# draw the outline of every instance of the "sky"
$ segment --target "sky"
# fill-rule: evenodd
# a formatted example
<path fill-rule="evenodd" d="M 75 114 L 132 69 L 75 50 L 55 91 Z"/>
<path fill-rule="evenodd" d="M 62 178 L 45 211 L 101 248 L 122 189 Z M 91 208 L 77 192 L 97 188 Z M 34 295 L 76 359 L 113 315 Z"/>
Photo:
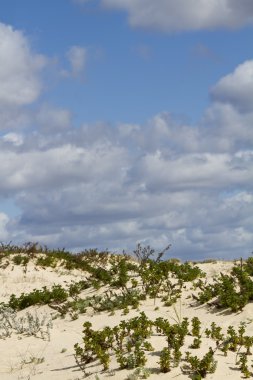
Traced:
<path fill-rule="evenodd" d="M 250 256 L 253 248 L 253 0 L 5 0 L 1 0 L 0 7 L 0 242 L 18 244 L 37 242 L 50 248 L 64 248 L 75 253 L 90 248 L 115 252 L 132 252 L 138 243 L 151 246 L 158 252 L 171 244 L 167 257 L 176 257 L 185 260 L 200 260 L 210 258 L 230 259 Z"/>

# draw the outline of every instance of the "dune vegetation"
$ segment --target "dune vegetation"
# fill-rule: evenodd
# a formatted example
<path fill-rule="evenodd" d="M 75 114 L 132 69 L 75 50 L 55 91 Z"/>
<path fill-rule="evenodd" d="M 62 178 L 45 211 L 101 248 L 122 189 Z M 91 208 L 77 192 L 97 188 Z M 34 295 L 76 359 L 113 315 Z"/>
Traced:
<path fill-rule="evenodd" d="M 77 254 L 73 254 L 62 249 L 52 250 L 33 243 L 27 243 L 22 246 L 2 244 L 0 248 L 0 279 L 1 283 L 0 304 L 0 379 L 97 379 L 112 378 L 125 380 L 168 378 L 168 374 L 173 378 L 198 380 L 203 378 L 220 379 L 223 373 L 233 379 L 253 377 L 252 361 L 253 331 L 252 325 L 253 275 L 253 258 L 231 262 L 209 260 L 201 263 L 184 262 L 167 256 L 170 246 L 158 253 L 149 247 L 138 245 L 132 254 L 113 254 L 107 251 L 101 252 L 95 249 L 86 250 Z"/>

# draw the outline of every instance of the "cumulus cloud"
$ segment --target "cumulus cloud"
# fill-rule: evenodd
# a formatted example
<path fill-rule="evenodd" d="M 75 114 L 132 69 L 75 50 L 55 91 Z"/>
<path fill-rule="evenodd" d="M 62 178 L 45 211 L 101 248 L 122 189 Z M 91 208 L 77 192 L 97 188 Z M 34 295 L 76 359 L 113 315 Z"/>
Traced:
<path fill-rule="evenodd" d="M 26 190 L 27 188 L 40 189 L 44 188 L 61 189 L 63 185 L 68 186 L 75 181 L 75 186 L 80 182 L 87 182 L 105 179 L 109 181 L 111 176 L 120 174 L 119 161 L 122 165 L 124 161 L 124 149 L 111 146 L 110 144 L 100 145 L 96 145 L 92 148 L 87 149 L 75 146 L 66 143 L 60 146 L 41 150 L 36 150 L 17 152 L 13 152 L 6 150 L 0 151 L 0 161 L 7 163 L 0 166 L 0 177 L 5 179 L 0 191 Z"/>
<path fill-rule="evenodd" d="M 227 151 L 231 152 L 243 149 L 251 149 L 253 142 L 253 130 L 252 126 L 253 118 L 253 112 L 243 113 L 240 112 L 230 104 L 218 102 L 214 102 L 205 112 L 202 121 L 201 136 L 202 134 L 201 142 L 202 148 L 211 150 L 220 152 Z"/>
<path fill-rule="evenodd" d="M 0 31 L 3 37 L 0 44 L 3 65 L 0 69 L 8 93 L 0 95 L 0 106 L 10 103 L 15 111 L 8 130 L 0 136 L 0 199 L 12 198 L 21 213 L 13 217 L 0 212 L 0 240 L 15 240 L 18 244 L 30 240 L 56 247 L 64 247 L 75 250 L 91 247 L 114 250 L 133 249 L 137 241 L 163 249 L 169 242 L 174 246 L 171 255 L 194 259 L 216 255 L 223 258 L 249 254 L 253 243 L 252 219 L 253 209 L 252 183 L 253 179 L 253 111 L 247 97 L 251 97 L 252 79 L 252 62 L 248 61 L 237 67 L 234 72 L 221 79 L 211 90 L 211 102 L 198 125 L 193 126 L 175 121 L 168 112 L 156 115 L 144 124 L 84 124 L 78 128 L 74 127 L 71 112 L 63 108 L 56 108 L 47 104 L 38 105 L 25 117 L 21 107 L 36 101 L 41 90 L 38 74 L 43 65 L 30 48 L 26 38 L 19 32 L 2 25 Z M 70 52 L 71 74 L 79 75 L 85 67 L 86 56 L 84 48 L 76 47 Z M 8 44 L 20 59 L 8 68 L 4 60 L 12 56 L 2 42 L 7 39 Z M 29 122 L 29 134 L 24 130 L 17 132 L 14 127 L 22 123 Z M 17 84 L 13 87 L 13 73 L 17 73 Z M 23 87 L 30 90 L 19 96 Z M 26 77 L 26 62 L 30 70 Z M 156 1 L 157 5 L 166 3 Z"/>
<path fill-rule="evenodd" d="M 29 104 L 35 101 L 38 97 L 41 91 L 42 86 L 37 74 L 42 69 L 46 62 L 44 57 L 33 53 L 25 36 L 19 31 L 15 30 L 10 26 L 0 23 L 0 80 L 1 84 L 0 89 L 0 106 L 19 106 Z"/>
<path fill-rule="evenodd" d="M 234 72 L 220 79 L 218 83 L 213 87 L 211 91 L 211 95 L 214 101 L 216 101 L 227 104 L 231 104 L 233 107 L 238 109 L 239 111 L 246 112 L 250 111 L 253 112 L 253 60 L 249 60 L 238 66 L 234 71 Z"/>
<path fill-rule="evenodd" d="M 251 170 L 252 161 L 246 164 L 243 157 L 237 159 L 227 154 L 212 154 L 208 153 L 188 154 L 175 158 L 167 157 L 163 157 L 159 151 L 155 154 L 144 156 L 139 165 L 137 164 L 134 169 L 134 172 L 137 171 L 138 179 L 143 176 L 146 180 L 146 187 L 151 191 L 159 191 L 161 188 L 169 190 L 189 189 L 199 188 L 197 189 L 205 188 L 210 190 L 214 187 L 217 190 L 226 186 L 232 186 L 238 183 L 242 185 L 249 185 L 253 178 L 253 170 Z"/>
<path fill-rule="evenodd" d="M 35 115 L 35 120 L 38 125 L 39 126 L 45 131 L 51 132 L 64 130 L 71 126 L 71 113 L 70 111 L 66 109 L 53 107 L 47 104 L 43 104 L 37 111 Z"/>
<path fill-rule="evenodd" d="M 211 137 L 218 140 L 216 126 L 206 136 L 202 131 L 202 127 L 196 128 L 198 133 L 193 133 L 193 143 L 180 145 L 176 137 L 176 125 L 169 115 L 162 114 L 156 116 L 145 125 L 85 125 L 79 129 L 61 130 L 61 139 L 52 144 L 52 135 L 38 133 L 18 147 L 4 146 L 1 152 L 0 163 L 5 156 L 6 165 L 1 165 L 0 177 L 5 179 L 1 189 L 1 195 L 13 194 L 22 213 L 12 225 L 8 225 L 8 231 L 20 241 L 33 240 L 56 247 L 63 246 L 73 249 L 88 247 L 108 248 L 114 250 L 134 248 L 135 242 L 139 241 L 162 249 L 169 243 L 173 244 L 173 255 L 188 258 L 201 258 L 216 255 L 220 257 L 249 253 L 250 246 L 253 242 L 251 217 L 253 210 L 253 195 L 252 191 L 253 171 L 253 151 L 249 149 L 230 149 L 226 152 L 212 151 L 207 150 Z M 190 135 L 191 126 L 177 125 L 177 131 L 182 141 L 184 133 Z M 228 241 L 233 241 L 233 247 L 228 246 Z M 225 128 L 220 133 L 229 133 Z"/>
<path fill-rule="evenodd" d="M 101 0 L 104 6 L 110 8 L 125 10 L 128 14 L 130 26 L 152 28 L 167 32 L 191 30 L 222 28 L 234 28 L 253 23 L 253 8 L 251 0 L 240 1 L 236 0 L 155 0 Z"/>

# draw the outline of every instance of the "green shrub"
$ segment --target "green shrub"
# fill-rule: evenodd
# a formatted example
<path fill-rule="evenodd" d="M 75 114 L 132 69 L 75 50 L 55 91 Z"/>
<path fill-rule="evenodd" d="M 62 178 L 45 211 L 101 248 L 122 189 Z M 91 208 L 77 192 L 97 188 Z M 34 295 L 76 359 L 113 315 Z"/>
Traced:
<path fill-rule="evenodd" d="M 31 292 L 26 294 L 22 292 L 21 296 L 17 297 L 13 294 L 11 296 L 8 304 L 12 309 L 17 310 L 21 310 L 33 305 L 40 304 L 49 304 L 53 302 L 56 303 L 62 303 L 67 300 L 68 294 L 66 290 L 59 285 L 54 285 L 51 290 L 50 290 L 45 287 L 42 288 L 42 290 L 35 289 Z"/>
<path fill-rule="evenodd" d="M 239 361 L 235 364 L 239 365 L 239 367 L 241 371 L 244 376 L 244 378 L 250 378 L 252 374 L 249 369 L 248 367 L 247 354 L 245 353 L 240 353 L 239 356 Z"/>
<path fill-rule="evenodd" d="M 198 317 L 193 317 L 191 323 L 192 321 L 192 330 L 191 332 L 194 337 L 198 337 L 198 338 L 200 337 L 200 333 L 201 323 Z"/>
<path fill-rule="evenodd" d="M 221 333 L 222 329 L 221 327 L 216 325 L 215 322 L 212 322 L 210 328 L 211 329 L 206 329 L 205 332 L 207 337 L 212 339 L 216 341 L 216 342 L 217 347 L 224 338 L 224 334 Z"/>
<path fill-rule="evenodd" d="M 253 257 L 249 257 L 246 261 L 243 267 L 244 270 L 251 276 L 253 276 Z"/>
<path fill-rule="evenodd" d="M 185 360 L 189 364 L 185 366 L 184 367 L 185 370 L 190 372 L 192 376 L 190 377 L 195 380 L 205 378 L 208 373 L 214 373 L 216 369 L 217 365 L 217 363 L 214 359 L 214 353 L 213 351 L 210 347 L 209 350 L 204 356 L 201 360 L 197 356 L 193 356 L 188 352 L 187 351 L 186 356 Z"/>
<path fill-rule="evenodd" d="M 55 268 L 57 263 L 57 259 L 51 255 L 46 255 L 38 258 L 36 262 L 36 265 L 44 267 L 50 267 Z"/>
<path fill-rule="evenodd" d="M 126 291 L 120 294 L 114 293 L 111 291 L 107 292 L 100 300 L 94 307 L 96 311 L 112 311 L 116 309 L 128 309 L 130 306 L 135 309 L 139 307 L 140 301 L 142 299 L 142 295 L 139 290 L 135 289 L 134 289 Z"/>
<path fill-rule="evenodd" d="M 171 369 L 171 359 L 172 361 L 171 353 L 169 348 L 165 347 L 161 352 L 159 363 L 161 372 L 166 373 L 170 371 Z"/>
<path fill-rule="evenodd" d="M 21 255 L 17 254 L 19 255 L 14 255 L 12 259 L 13 263 L 16 265 L 27 265 L 27 264 L 29 261 L 29 257 Z"/>
<path fill-rule="evenodd" d="M 250 277 L 248 273 L 243 266 L 234 266 L 231 271 L 229 275 L 225 275 L 221 273 L 214 283 L 204 286 L 202 282 L 199 285 L 201 289 L 197 297 L 197 298 L 200 303 L 204 303 L 209 301 L 216 296 L 216 307 L 225 308 L 229 308 L 232 312 L 236 312 L 243 309 L 246 304 L 253 299 L 253 282 Z"/>

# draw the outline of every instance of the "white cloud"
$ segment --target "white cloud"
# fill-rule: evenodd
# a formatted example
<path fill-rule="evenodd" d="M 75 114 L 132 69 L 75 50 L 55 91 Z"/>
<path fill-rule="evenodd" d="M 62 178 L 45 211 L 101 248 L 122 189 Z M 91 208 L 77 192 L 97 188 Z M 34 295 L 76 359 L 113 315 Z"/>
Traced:
<path fill-rule="evenodd" d="M 9 221 L 9 217 L 5 214 L 6 213 L 0 212 L 0 242 L 2 242 L 8 240 L 9 236 L 9 234 L 7 230 L 7 226 Z"/>
<path fill-rule="evenodd" d="M 211 89 L 211 93 L 213 100 L 226 104 L 230 104 L 237 109 L 242 112 L 253 112 L 253 60 L 249 60 L 238 66 L 234 71 L 234 72 L 220 79 L 218 83 Z"/>
<path fill-rule="evenodd" d="M 29 125 L 30 121 L 30 116 L 28 112 L 22 108 L 10 105 L 8 106 L 4 105 L 0 103 L 0 130 L 3 131 L 10 131 L 18 129 L 16 128 L 21 128 L 21 129 Z"/>
<path fill-rule="evenodd" d="M 239 0 L 155 0 L 101 0 L 103 5 L 106 7 L 124 10 L 128 12 L 129 21 L 132 26 L 152 28 L 168 32 L 189 30 L 210 29 L 225 27 L 226 28 L 234 28 L 253 23 L 253 8 L 251 0 L 237 1 Z"/>
<path fill-rule="evenodd" d="M 42 69 L 46 62 L 44 57 L 33 53 L 25 36 L 19 31 L 14 30 L 13 28 L 4 24 L 0 23 L 0 80 L 1 84 L 0 89 L 0 106 L 20 106 L 32 103 L 37 99 L 41 91 L 42 86 L 38 76 L 39 71 Z"/>
<path fill-rule="evenodd" d="M 85 124 L 78 128 L 72 127 L 72 116 L 69 110 L 45 104 L 39 105 L 27 115 L 21 107 L 36 100 L 41 90 L 38 78 L 40 66 L 33 66 L 37 58 L 31 51 L 24 35 L 7 27 L 1 27 L 10 40 L 9 45 L 22 52 L 25 61 L 31 64 L 28 79 L 33 95 L 22 100 L 14 100 L 11 107 L 15 112 L 7 114 L 6 120 L 9 130 L 0 137 L 0 198 L 11 197 L 20 211 L 19 216 L 12 217 L 0 212 L 0 236 L 4 241 L 11 235 L 16 242 L 36 241 L 58 247 L 77 248 L 93 247 L 115 249 L 133 249 L 137 240 L 162 250 L 168 243 L 173 243 L 172 255 L 190 258 L 201 258 L 211 256 L 230 257 L 249 253 L 253 243 L 252 219 L 253 209 L 253 194 L 252 190 L 253 176 L 253 112 L 246 100 L 251 86 L 251 60 L 242 64 L 231 74 L 223 78 L 213 87 L 211 103 L 198 126 L 192 126 L 176 122 L 167 112 L 156 115 L 145 124 Z M 80 75 L 85 67 L 86 51 L 77 48 L 70 53 L 72 75 Z M 25 71 L 23 64 L 8 70 L 5 64 L 5 83 L 10 83 L 16 71 L 16 78 L 23 78 Z M 17 132 L 14 126 L 27 123 L 30 127 L 29 132 Z M 9 88 L 9 95 L 0 95 L 0 106 L 9 103 L 11 84 Z M 21 88 L 22 80 L 18 81 L 17 88 Z M 12 122 L 7 118 L 12 115 Z"/>
<path fill-rule="evenodd" d="M 61 130 L 62 140 L 58 141 L 52 147 L 52 135 L 35 134 L 27 146 L 25 142 L 18 152 L 10 149 L 2 150 L 0 157 L 0 177 L 5 179 L 1 189 L 2 194 L 15 195 L 17 204 L 22 212 L 20 218 L 7 230 L 20 241 L 34 240 L 46 244 L 70 248 L 93 247 L 114 249 L 133 248 L 137 241 L 152 245 L 161 250 L 168 242 L 173 244 L 172 255 L 176 256 L 197 258 L 206 257 L 214 250 L 218 256 L 235 255 L 240 250 L 246 254 L 246 247 L 250 247 L 251 242 L 253 202 L 252 184 L 253 178 L 253 150 L 237 150 L 229 153 L 190 151 L 187 146 L 172 152 L 170 144 L 174 146 L 173 136 L 170 131 L 172 120 L 164 115 L 158 115 L 147 126 L 121 125 L 117 128 L 101 124 L 97 130 L 91 125 L 79 130 Z M 157 133 L 161 135 L 153 143 L 153 154 L 143 139 L 139 145 L 141 135 L 148 140 Z M 39 148 L 41 138 L 44 142 L 43 150 Z M 228 241 L 234 241 L 234 247 L 228 247 Z M 221 195 L 228 190 L 232 191 L 232 195 Z M 233 191 L 239 188 L 245 189 L 234 194 Z M 200 133 L 199 137 L 199 148 L 203 137 Z M 130 140 L 126 143 L 127 135 Z"/>
<path fill-rule="evenodd" d="M 253 142 L 253 130 L 252 126 L 253 120 L 253 112 L 245 113 L 241 113 L 230 104 L 226 103 L 214 102 L 205 112 L 202 121 L 201 133 L 202 149 L 220 152 L 230 152 L 242 149 L 251 149 Z"/>
<path fill-rule="evenodd" d="M 69 110 L 65 109 L 52 107 L 46 104 L 43 104 L 37 111 L 35 116 L 36 122 L 44 131 L 53 132 L 64 130 L 70 127 L 71 125 L 71 114 Z"/>
<path fill-rule="evenodd" d="M 56 147 L 40 150 L 34 150 L 33 145 L 30 151 L 25 150 L 17 152 L 5 150 L 0 152 L 0 178 L 5 178 L 0 191 L 18 191 L 25 190 L 29 188 L 38 189 L 60 189 L 64 186 L 69 186 L 74 182 L 76 187 L 77 183 L 95 182 L 104 180 L 109 181 L 115 175 L 121 176 L 121 165 L 124 164 L 125 149 L 115 147 L 110 144 L 98 144 L 87 149 L 65 143 Z"/>
<path fill-rule="evenodd" d="M 233 149 L 226 152 L 220 152 L 213 148 L 218 132 L 214 123 L 213 134 L 205 135 L 199 126 L 197 135 L 193 133 L 195 144 L 181 144 L 176 135 L 176 125 L 167 114 L 158 115 L 146 125 L 119 125 L 118 127 L 106 125 L 86 125 L 79 129 L 52 129 L 51 135 L 42 131 L 25 138 L 21 146 L 7 145 L 3 147 L 0 153 L 0 177 L 4 179 L 1 188 L 1 194 L 15 197 L 18 206 L 21 211 L 20 217 L 7 224 L 6 230 L 17 242 L 38 241 L 49 246 L 72 248 L 97 247 L 101 249 L 133 249 L 137 240 L 161 249 L 169 243 L 173 243 L 172 255 L 196 259 L 216 255 L 220 257 L 230 257 L 250 252 L 252 228 L 253 198 L 252 188 L 253 174 L 253 149 Z M 189 135 L 192 127 L 178 125 L 177 130 L 181 141 Z M 203 150 L 203 145 L 207 148 L 211 139 L 211 152 Z M 229 131 L 222 127 L 221 133 L 229 135 Z M 228 246 L 228 241 L 233 241 L 233 247 Z"/>
<path fill-rule="evenodd" d="M 6 142 L 13 144 L 15 146 L 19 146 L 23 144 L 23 136 L 21 134 L 13 133 L 15 132 L 11 132 L 6 134 L 2 137 L 2 139 L 5 143 Z"/>
<path fill-rule="evenodd" d="M 242 186 L 249 185 L 253 180 L 253 159 L 247 162 L 243 157 L 239 159 L 233 155 L 213 153 L 215 154 L 206 153 L 184 154 L 176 158 L 163 156 L 159 151 L 154 154 L 148 154 L 144 156 L 140 162 L 136 164 L 133 170 L 134 177 L 146 182 L 146 187 L 152 192 L 160 191 L 161 188 L 168 191 L 170 190 L 189 189 L 193 190 L 196 188 L 201 189 L 201 188 L 210 190 L 214 187 L 217 191 L 221 188 L 228 186 L 234 186 L 239 182 Z"/>

